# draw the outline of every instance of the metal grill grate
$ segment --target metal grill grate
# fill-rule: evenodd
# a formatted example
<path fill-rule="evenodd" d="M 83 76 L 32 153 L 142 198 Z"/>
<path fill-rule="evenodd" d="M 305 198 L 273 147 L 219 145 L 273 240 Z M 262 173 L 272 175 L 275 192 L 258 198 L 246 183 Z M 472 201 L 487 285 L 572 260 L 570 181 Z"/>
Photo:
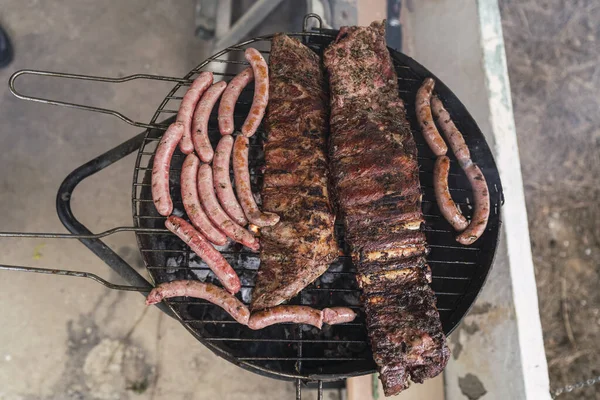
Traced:
<path fill-rule="evenodd" d="M 186 328 L 197 338 L 217 354 L 247 369 L 273 377 L 332 380 L 373 372 L 374 368 L 354 275 L 355 270 L 347 253 L 335 261 L 324 275 L 301 292 L 291 303 L 318 307 L 349 306 L 360 312 L 355 322 L 337 326 L 325 326 L 322 331 L 302 325 L 276 325 L 256 332 L 238 324 L 220 308 L 201 300 L 183 298 L 167 301 L 168 305 Z M 454 240 L 455 232 L 439 213 L 433 193 L 432 172 L 435 158 L 425 143 L 417 126 L 413 102 L 423 78 L 433 75 L 410 58 L 391 50 L 399 80 L 400 91 L 418 147 L 426 232 L 431 251 L 428 258 L 433 274 L 432 286 L 436 293 L 440 314 L 445 332 L 449 333 L 466 313 L 483 285 L 495 254 L 500 224 L 501 186 L 492 155 L 479 129 L 464 107 L 446 86 L 438 80 L 436 89 L 465 137 L 474 159 L 486 176 L 491 196 L 492 210 L 487 230 L 483 237 L 471 247 L 462 246 Z M 136 233 L 141 253 L 150 274 L 156 283 L 181 279 L 199 279 L 217 283 L 207 266 L 178 239 L 166 231 L 162 232 L 145 231 Z M 164 229 L 164 217 L 158 215 L 153 205 L 150 192 L 152 157 L 163 130 L 149 129 L 139 150 L 134 173 L 132 200 L 134 225 L 139 228 Z M 189 82 L 201 71 L 213 71 L 217 79 L 228 80 L 247 66 L 242 51 L 249 46 L 257 48 L 268 58 L 271 36 L 264 36 L 227 48 L 208 59 L 183 78 L 182 82 Z M 239 244 L 230 244 L 219 248 L 240 276 L 242 289 L 238 297 L 248 305 L 259 262 L 258 254 L 244 251 Z M 449 181 L 453 197 L 467 216 L 471 215 L 472 195 L 469 182 L 453 159 Z M 158 120 L 164 126 L 177 110 L 188 83 L 179 83 L 167 95 L 149 124 L 156 126 Z M 258 193 L 262 183 L 260 168 L 263 164 L 262 143 L 266 134 L 262 126 L 251 140 L 250 159 L 253 192 Z M 183 155 L 177 152 L 172 162 L 171 189 L 176 214 L 185 216 L 181 202 L 179 178 Z M 307 45 L 320 54 L 334 37 L 330 31 L 289 34 L 303 39 Z M 244 90 L 236 107 L 235 126 L 241 126 L 249 109 L 253 94 L 251 87 Z M 215 147 L 219 139 L 215 107 L 209 126 L 209 135 Z M 341 248 L 347 251 L 342 226 L 338 225 L 336 229 Z"/>

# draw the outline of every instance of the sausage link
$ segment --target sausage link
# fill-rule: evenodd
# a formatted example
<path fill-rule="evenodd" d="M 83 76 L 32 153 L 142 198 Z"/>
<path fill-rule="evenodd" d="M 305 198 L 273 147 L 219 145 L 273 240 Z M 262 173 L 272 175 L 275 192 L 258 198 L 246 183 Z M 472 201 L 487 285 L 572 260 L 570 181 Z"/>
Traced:
<path fill-rule="evenodd" d="M 434 166 L 433 177 L 433 182 L 435 194 L 439 209 L 444 217 L 453 227 L 456 231 L 461 232 L 468 227 L 468 222 L 456 205 L 451 196 L 448 185 L 448 178 L 450 166 L 450 159 L 446 156 L 441 156 L 437 158 Z"/>
<path fill-rule="evenodd" d="M 242 91 L 254 78 L 252 67 L 248 67 L 236 76 L 228 83 L 227 87 L 223 93 L 219 107 L 218 114 L 218 122 L 221 135 L 231 135 L 234 131 L 234 113 L 235 105 Z"/>
<path fill-rule="evenodd" d="M 323 309 L 323 322 L 327 324 L 332 325 L 344 323 L 351 322 L 356 318 L 356 313 L 352 309 L 345 307 L 334 307 Z"/>
<path fill-rule="evenodd" d="M 463 245 L 470 245 L 476 241 L 484 232 L 488 221 L 490 209 L 490 199 L 487 184 L 484 175 L 476 164 L 472 163 L 464 169 L 473 189 L 475 211 L 468 227 L 461 234 L 457 236 L 456 240 Z"/>
<path fill-rule="evenodd" d="M 174 281 L 161 284 L 152 289 L 146 299 L 146 305 L 150 305 L 158 303 L 165 299 L 184 296 L 203 299 L 208 301 L 220 307 L 230 314 L 240 324 L 247 325 L 250 315 L 248 308 L 234 296 L 226 291 L 214 285 L 193 280 L 182 280 L 178 281 Z"/>
<path fill-rule="evenodd" d="M 276 214 L 268 212 L 263 213 L 259 209 L 254 199 L 251 188 L 248 162 L 249 142 L 248 138 L 240 135 L 236 138 L 234 148 L 233 162 L 234 176 L 237 195 L 248 221 L 260 227 L 271 226 L 279 222 L 280 217 Z"/>
<path fill-rule="evenodd" d="M 217 245 L 223 245 L 227 243 L 227 237 L 219 230 L 214 226 L 202 208 L 200 202 L 198 193 L 197 182 L 198 170 L 200 162 L 196 155 L 192 153 L 187 156 L 183 164 L 181 174 L 181 191 L 183 203 L 186 212 L 192 223 L 208 240 Z"/>
<path fill-rule="evenodd" d="M 234 138 L 230 135 L 226 135 L 220 139 L 216 149 L 213 164 L 213 175 L 216 193 L 221 205 L 225 211 L 235 222 L 241 226 L 245 226 L 248 222 L 240 205 L 235 195 L 231 182 L 229 170 L 231 155 L 234 143 Z"/>
<path fill-rule="evenodd" d="M 266 62 L 259 51 L 253 48 L 248 48 L 245 52 L 245 58 L 251 65 L 255 80 L 255 84 L 253 100 L 251 108 L 241 130 L 242 134 L 247 137 L 251 137 L 256 131 L 264 116 L 269 96 L 269 83 L 268 66 Z"/>
<path fill-rule="evenodd" d="M 435 97 L 432 100 L 432 107 L 433 111 L 445 137 L 470 183 L 473 190 L 475 211 L 469 225 L 456 239 L 460 244 L 469 245 L 475 242 L 484 232 L 489 218 L 490 206 L 490 199 L 486 181 L 484 176 L 479 168 L 470 158 L 470 152 L 462 134 L 457 128 L 443 104 L 439 98 Z"/>
<path fill-rule="evenodd" d="M 447 146 L 443 139 L 440 135 L 436 127 L 432 117 L 432 112 L 430 102 L 431 95 L 435 84 L 435 81 L 431 78 L 426 78 L 421 86 L 417 91 L 415 108 L 418 121 L 425 139 L 430 148 L 436 156 L 441 156 L 447 154 Z"/>
<path fill-rule="evenodd" d="M 433 96 L 431 102 L 432 112 L 442 130 L 442 133 L 449 144 L 459 163 L 464 170 L 471 162 L 470 152 L 460 131 L 457 129 L 448 112 L 444 107 L 442 102 L 437 96 Z"/>
<path fill-rule="evenodd" d="M 233 294 L 237 293 L 241 289 L 241 284 L 238 276 L 219 251 L 216 250 L 210 242 L 191 225 L 181 218 L 171 215 L 165 222 L 166 228 L 173 233 L 186 243 L 208 266 L 226 289 Z"/>
<path fill-rule="evenodd" d="M 254 237 L 252 233 L 238 225 L 229 217 L 221 207 L 216 197 L 213 182 L 212 168 L 207 164 L 200 165 L 198 176 L 198 189 L 201 202 L 208 216 L 215 225 L 226 235 L 235 241 L 241 243 L 249 248 L 253 250 L 259 250 L 259 245 L 258 239 Z"/>
<path fill-rule="evenodd" d="M 191 133 L 192 116 L 197 105 L 202 95 L 213 82 L 213 72 L 202 72 L 193 82 L 182 99 L 176 121 L 184 123 L 184 131 L 183 136 L 179 145 L 181 151 L 185 154 L 189 154 L 194 151 Z"/>
<path fill-rule="evenodd" d="M 163 216 L 167 216 L 171 214 L 173 210 L 173 203 L 170 194 L 169 179 L 169 175 L 171 160 L 175 150 L 183 135 L 184 129 L 184 125 L 178 121 L 169 126 L 163 135 L 157 147 L 154 157 L 151 182 L 152 186 L 152 196 L 154 204 L 159 214 Z"/>
<path fill-rule="evenodd" d="M 256 330 L 264 328 L 271 325 L 282 323 L 298 323 L 311 325 L 321 329 L 323 321 L 323 316 L 321 311 L 307 306 L 288 305 L 278 306 L 252 313 L 247 324 L 251 329 Z"/>
<path fill-rule="evenodd" d="M 226 82 L 221 81 L 212 85 L 204 94 L 198 104 L 194 113 L 192 123 L 192 139 L 195 151 L 203 162 L 211 162 L 214 154 L 214 152 L 208 136 L 208 125 L 211 113 L 217 101 L 227 86 Z"/>

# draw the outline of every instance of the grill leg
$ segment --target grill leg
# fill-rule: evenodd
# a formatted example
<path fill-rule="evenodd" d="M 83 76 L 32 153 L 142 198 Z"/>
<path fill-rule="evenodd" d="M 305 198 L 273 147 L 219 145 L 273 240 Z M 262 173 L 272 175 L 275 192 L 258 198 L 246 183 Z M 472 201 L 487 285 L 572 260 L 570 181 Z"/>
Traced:
<path fill-rule="evenodd" d="M 296 400 L 301 400 L 301 381 L 300 379 L 296 379 L 296 383 L 295 381 L 296 387 Z"/>
<path fill-rule="evenodd" d="M 296 400 L 301 400 L 302 394 L 301 395 L 302 389 L 302 384 L 301 379 L 296 379 L 295 383 L 296 389 Z M 323 400 L 323 381 L 319 380 L 318 382 L 317 393 L 317 399 L 319 400 Z"/>

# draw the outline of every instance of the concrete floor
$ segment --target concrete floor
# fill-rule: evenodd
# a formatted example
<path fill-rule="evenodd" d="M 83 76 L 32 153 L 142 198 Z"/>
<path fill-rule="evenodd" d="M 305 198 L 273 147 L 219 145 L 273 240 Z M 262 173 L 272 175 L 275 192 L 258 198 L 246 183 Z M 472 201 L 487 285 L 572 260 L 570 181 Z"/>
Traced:
<path fill-rule="evenodd" d="M 293 398 L 292 384 L 258 377 L 214 356 L 177 323 L 153 308 L 146 309 L 140 294 L 111 291 L 89 280 L 9 272 L 0 272 L 0 400 L 65 399 L 270 399 Z M 16 59 L 10 67 L 0 72 L 0 81 L 5 83 L 15 70 L 28 68 L 110 76 L 144 73 L 181 76 L 207 56 L 203 43 L 194 37 L 193 2 L 165 1 L 150 4 L 145 1 L 69 1 L 51 2 L 4 0 L 0 12 L 0 23 L 11 33 L 16 49 Z M 57 188 L 67 174 L 83 163 L 141 131 L 109 116 L 26 102 L 16 99 L 4 85 L 0 90 L 0 198 L 2 231 L 65 231 L 56 215 L 54 202 Z M 18 83 L 23 92 L 119 109 L 132 118 L 147 121 L 171 85 L 145 81 L 115 86 L 64 81 L 32 79 Z M 134 158 L 130 156 L 86 181 L 74 192 L 73 211 L 94 232 L 120 225 L 131 225 L 130 188 Z M 1 239 L 0 263 L 64 268 L 94 272 L 113 282 L 121 281 L 107 266 L 77 241 Z M 129 262 L 139 267 L 141 263 L 133 234 L 117 234 L 105 240 Z"/>

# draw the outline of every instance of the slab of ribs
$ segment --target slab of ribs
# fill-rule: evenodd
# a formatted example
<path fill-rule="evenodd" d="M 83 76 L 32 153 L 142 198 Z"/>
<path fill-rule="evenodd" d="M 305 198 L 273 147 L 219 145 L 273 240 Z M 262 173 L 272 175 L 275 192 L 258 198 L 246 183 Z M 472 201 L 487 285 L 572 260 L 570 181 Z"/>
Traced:
<path fill-rule="evenodd" d="M 328 74 L 331 100 L 327 97 L 325 79 L 318 55 L 296 40 L 281 34 L 274 37 L 270 55 L 270 100 L 266 116 L 267 140 L 264 145 L 266 162 L 262 192 L 264 210 L 281 215 L 278 225 L 261 229 L 261 263 L 252 300 L 253 310 L 268 308 L 288 300 L 323 273 L 338 254 L 334 231 L 335 215 L 331 207 L 328 184 L 332 187 L 357 269 L 371 345 L 386 395 L 396 394 L 409 386 L 409 380 L 420 382 L 441 373 L 449 357 L 433 291 L 429 286 L 431 274 L 425 258 L 428 250 L 425 236 L 421 228 L 423 221 L 416 146 L 398 92 L 397 76 L 385 42 L 383 23 L 374 23 L 368 27 L 345 27 L 324 53 L 324 63 Z"/>
<path fill-rule="evenodd" d="M 367 27 L 343 27 L 336 39 L 325 51 L 324 63 L 329 76 L 331 103 L 329 154 L 332 183 L 345 228 L 346 240 L 351 246 L 353 261 L 358 271 L 357 280 L 363 291 L 362 298 L 367 320 L 367 328 L 375 361 L 377 365 L 386 395 L 396 394 L 409 386 L 408 379 L 419 382 L 439 374 L 445 366 L 449 356 L 433 292 L 429 285 L 430 273 L 425 258 L 428 250 L 425 236 L 420 227 L 423 221 L 417 150 L 398 92 L 397 76 L 385 42 L 383 22 L 376 22 Z"/>
<path fill-rule="evenodd" d="M 275 306 L 294 296 L 326 271 L 331 262 L 338 258 L 338 248 L 334 233 L 335 216 L 331 207 L 328 190 L 328 166 L 326 158 L 326 135 L 328 128 L 328 98 L 319 56 L 297 40 L 280 33 L 273 38 L 269 62 L 270 76 L 269 103 L 266 115 L 266 126 L 268 137 L 264 145 L 265 161 L 264 181 L 262 190 L 263 210 L 278 214 L 281 219 L 276 226 L 261 228 L 261 264 L 257 277 L 251 305 L 253 310 Z"/>

